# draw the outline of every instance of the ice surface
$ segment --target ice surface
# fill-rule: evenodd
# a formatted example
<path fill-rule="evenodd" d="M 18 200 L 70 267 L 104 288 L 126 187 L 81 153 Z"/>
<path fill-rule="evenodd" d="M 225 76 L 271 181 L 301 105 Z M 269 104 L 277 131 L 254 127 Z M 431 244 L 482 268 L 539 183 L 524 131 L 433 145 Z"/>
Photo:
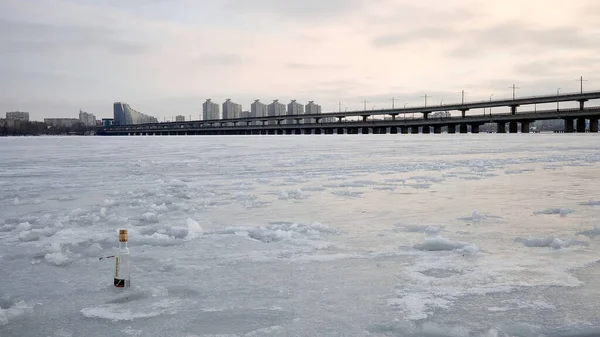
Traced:
<path fill-rule="evenodd" d="M 234 137 L 96 137 L 0 138 L 0 267 L 4 281 L 0 287 L 0 336 L 453 336 L 547 336 L 599 327 L 599 305 L 592 300 L 599 288 L 597 209 L 600 198 L 600 181 L 596 178 L 600 162 L 597 139 L 588 135 L 481 135 L 394 136 Z M 132 289 L 117 289 L 112 287 L 117 230 L 128 228 L 132 257 Z M 578 213 L 567 218 L 546 215 L 569 214 L 572 209 Z"/>

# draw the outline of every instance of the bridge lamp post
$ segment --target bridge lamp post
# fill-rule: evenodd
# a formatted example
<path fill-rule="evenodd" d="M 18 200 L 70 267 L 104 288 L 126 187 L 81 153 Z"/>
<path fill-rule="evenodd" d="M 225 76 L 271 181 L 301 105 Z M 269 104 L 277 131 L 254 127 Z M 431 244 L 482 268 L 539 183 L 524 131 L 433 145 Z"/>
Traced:
<path fill-rule="evenodd" d="M 558 98 L 560 93 L 560 89 L 562 88 L 558 88 L 557 91 L 557 111 L 559 111 L 559 103 Z"/>
<path fill-rule="evenodd" d="M 490 101 L 491 104 L 492 98 L 494 95 L 495 94 L 491 94 L 489 99 Z M 489 114 L 491 117 L 491 111 L 492 107 L 490 106 Z"/>

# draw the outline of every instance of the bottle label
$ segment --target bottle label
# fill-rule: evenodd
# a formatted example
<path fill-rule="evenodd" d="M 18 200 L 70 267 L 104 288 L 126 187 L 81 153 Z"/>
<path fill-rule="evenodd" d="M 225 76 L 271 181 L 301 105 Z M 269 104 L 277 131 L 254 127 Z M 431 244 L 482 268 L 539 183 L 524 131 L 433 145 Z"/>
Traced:
<path fill-rule="evenodd" d="M 130 283 L 129 278 L 130 256 L 126 255 L 122 257 L 120 256 L 115 256 L 115 264 L 114 285 L 116 287 L 129 287 Z"/>

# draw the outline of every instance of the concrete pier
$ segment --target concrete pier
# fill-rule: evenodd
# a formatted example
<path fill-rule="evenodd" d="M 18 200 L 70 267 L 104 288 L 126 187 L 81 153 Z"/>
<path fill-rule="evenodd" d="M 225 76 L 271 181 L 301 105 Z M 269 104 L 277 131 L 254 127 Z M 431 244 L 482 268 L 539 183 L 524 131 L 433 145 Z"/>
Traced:
<path fill-rule="evenodd" d="M 401 126 L 400 129 L 400 133 L 403 134 L 408 134 L 409 132 L 409 127 L 405 126 Z"/>
<path fill-rule="evenodd" d="M 419 127 L 417 126 L 412 126 L 411 129 L 411 134 L 418 134 L 419 132 Z"/>
<path fill-rule="evenodd" d="M 434 131 L 434 134 L 440 134 L 442 131 L 442 127 L 441 125 L 437 125 L 433 127 Z"/>
<path fill-rule="evenodd" d="M 422 133 L 425 134 L 430 134 L 430 126 L 423 126 L 422 129 Z"/>
<path fill-rule="evenodd" d="M 455 134 L 456 132 L 456 125 L 454 124 L 450 124 L 452 125 L 448 125 L 448 129 L 447 129 L 448 134 Z"/>
<path fill-rule="evenodd" d="M 460 124 L 459 131 L 461 134 L 465 134 L 468 133 L 468 125 L 466 124 Z"/>
<path fill-rule="evenodd" d="M 524 121 L 522 122 L 521 123 L 521 133 L 529 133 L 530 131 L 530 122 L 528 121 Z"/>
<path fill-rule="evenodd" d="M 480 133 L 479 132 L 480 126 L 479 124 L 472 124 L 471 127 L 471 133 L 476 134 Z"/>
<path fill-rule="evenodd" d="M 510 122 L 509 123 L 509 133 L 518 133 L 518 123 L 514 121 Z"/>
<path fill-rule="evenodd" d="M 576 120 L 576 132 L 579 133 L 584 133 L 586 130 L 586 119 L 585 117 L 581 117 Z"/>
<path fill-rule="evenodd" d="M 593 133 L 598 133 L 598 126 L 599 118 L 597 117 L 591 117 L 589 118 L 590 124 L 590 132 Z"/>
<path fill-rule="evenodd" d="M 497 125 L 497 133 L 506 133 L 506 123 L 504 122 L 498 122 Z"/>
<path fill-rule="evenodd" d="M 573 133 L 574 131 L 574 124 L 573 126 L 574 119 L 570 117 L 565 117 L 567 118 L 564 118 L 565 125 L 564 130 L 565 133 Z"/>

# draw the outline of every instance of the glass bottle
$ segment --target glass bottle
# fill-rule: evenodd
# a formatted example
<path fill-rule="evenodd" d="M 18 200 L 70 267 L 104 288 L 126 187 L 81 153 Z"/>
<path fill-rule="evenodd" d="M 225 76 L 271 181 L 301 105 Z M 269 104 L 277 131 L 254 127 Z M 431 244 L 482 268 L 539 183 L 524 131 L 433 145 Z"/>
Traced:
<path fill-rule="evenodd" d="M 131 257 L 130 252 L 127 246 L 128 238 L 128 230 L 119 230 L 119 248 L 118 252 L 115 257 L 115 265 L 114 286 L 120 288 L 126 288 L 130 287 L 130 279 Z"/>

